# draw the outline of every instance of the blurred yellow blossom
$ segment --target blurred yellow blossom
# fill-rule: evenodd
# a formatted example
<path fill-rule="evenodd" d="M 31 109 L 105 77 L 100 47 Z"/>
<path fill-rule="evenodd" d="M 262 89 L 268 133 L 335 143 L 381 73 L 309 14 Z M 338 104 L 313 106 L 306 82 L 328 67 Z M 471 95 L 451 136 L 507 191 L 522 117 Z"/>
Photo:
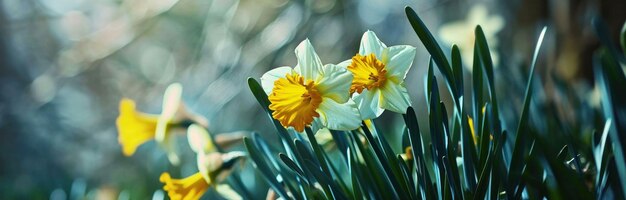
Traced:
<path fill-rule="evenodd" d="M 122 146 L 123 154 L 130 157 L 140 145 L 152 139 L 156 140 L 160 147 L 166 151 L 169 161 L 173 164 L 177 165 L 179 161 L 174 141 L 173 129 L 180 128 L 186 128 L 189 124 L 194 123 L 202 124 L 204 126 L 208 126 L 207 120 L 203 117 L 199 116 L 187 111 L 185 106 L 182 102 L 182 86 L 177 83 L 169 85 L 166 90 L 164 96 L 162 111 L 161 115 L 154 115 L 143 113 L 136 111 L 135 102 L 125 98 L 120 101 L 120 114 L 117 119 L 117 126 L 119 133 L 118 141 Z"/>
<path fill-rule="evenodd" d="M 168 194 L 169 198 L 175 200 L 192 200 L 199 199 L 210 187 L 214 186 L 217 192 L 230 198 L 241 199 L 241 197 L 228 186 L 219 184 L 229 175 L 230 175 L 236 165 L 244 160 L 245 154 L 239 151 L 225 153 L 213 152 L 208 154 L 200 153 L 198 154 L 197 161 L 199 172 L 182 179 L 175 179 L 171 178 L 170 174 L 166 172 L 161 174 L 160 181 L 165 184 L 163 188 Z"/>
<path fill-rule="evenodd" d="M 149 140 L 154 139 L 158 117 L 157 115 L 152 115 L 136 111 L 135 102 L 132 100 L 124 98 L 120 102 L 120 114 L 117 120 L 117 125 L 119 132 L 118 140 L 122 147 L 123 155 L 129 156 L 133 155 L 137 148 L 139 146 Z"/>
<path fill-rule="evenodd" d="M 172 179 L 169 173 L 165 172 L 160 177 L 160 181 L 165 183 L 164 190 L 167 191 L 169 197 L 173 200 L 195 200 L 199 199 L 206 191 L 209 187 L 209 183 L 203 178 L 202 174 L 196 173 L 190 176 L 183 179 Z"/>

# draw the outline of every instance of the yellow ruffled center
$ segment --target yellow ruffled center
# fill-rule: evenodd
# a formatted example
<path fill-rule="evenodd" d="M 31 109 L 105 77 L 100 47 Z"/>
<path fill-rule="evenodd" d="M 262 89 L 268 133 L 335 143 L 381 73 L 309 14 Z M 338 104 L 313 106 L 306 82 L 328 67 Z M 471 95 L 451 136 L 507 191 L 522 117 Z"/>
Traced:
<path fill-rule="evenodd" d="M 305 82 L 303 77 L 296 73 L 291 74 L 287 74 L 285 78 L 280 78 L 275 81 L 273 90 L 269 97 L 270 104 L 269 109 L 273 111 L 272 115 L 274 119 L 278 120 L 285 127 L 292 127 L 297 131 L 302 132 L 306 126 L 311 124 L 314 118 L 320 116 L 316 111 L 322 101 L 321 93 L 316 88 L 314 82 L 310 80 Z"/>
<path fill-rule="evenodd" d="M 385 67 L 385 64 L 378 60 L 374 54 L 370 54 L 365 56 L 358 54 L 352 57 L 352 62 L 347 68 L 354 76 L 350 90 L 351 94 L 355 92 L 360 93 L 365 89 L 372 90 L 370 89 L 382 87 L 385 84 L 387 79 L 386 75 L 387 71 Z"/>
<path fill-rule="evenodd" d="M 154 138 L 158 117 L 138 112 L 135 108 L 135 101 L 128 99 L 122 99 L 120 102 L 120 114 L 117 119 L 116 122 L 119 134 L 118 139 L 119 144 L 122 146 L 123 155 L 129 156 L 133 154 L 140 145 Z"/>
<path fill-rule="evenodd" d="M 161 174 L 160 178 L 160 182 L 165 184 L 163 188 L 168 194 L 169 198 L 173 200 L 195 200 L 199 199 L 205 193 L 209 187 L 209 184 L 203 177 L 199 172 L 192 175 L 183 179 L 172 179 L 169 173 L 166 172 Z"/>

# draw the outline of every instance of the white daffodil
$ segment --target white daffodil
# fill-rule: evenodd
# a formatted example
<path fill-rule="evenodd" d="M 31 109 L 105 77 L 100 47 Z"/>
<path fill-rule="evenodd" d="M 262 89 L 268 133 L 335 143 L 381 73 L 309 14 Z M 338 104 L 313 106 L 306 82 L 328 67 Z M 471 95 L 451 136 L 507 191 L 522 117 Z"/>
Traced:
<path fill-rule="evenodd" d="M 496 34 L 500 32 L 504 25 L 504 19 L 498 15 L 489 15 L 486 6 L 482 4 L 475 4 L 470 10 L 467 17 L 464 20 L 447 23 L 442 26 L 439 30 L 439 35 L 443 41 L 450 45 L 455 44 L 459 46 L 464 65 L 469 71 L 472 71 L 473 52 L 474 48 L 475 34 L 475 29 L 477 25 L 481 25 L 490 49 L 496 49 L 498 45 Z M 494 64 L 496 67 L 499 60 L 498 54 L 495 51 L 491 51 L 491 56 Z"/>
<path fill-rule="evenodd" d="M 293 127 L 297 132 L 302 132 L 306 126 L 310 126 L 316 117 L 318 118 L 322 125 L 331 129 L 338 130 L 352 130 L 359 127 L 360 120 L 356 106 L 354 102 L 350 100 L 349 95 L 350 86 L 353 76 L 345 69 L 336 65 L 328 64 L 323 66 L 319 58 L 309 40 L 307 39 L 302 42 L 296 47 L 295 52 L 298 63 L 295 68 L 285 67 L 280 67 L 269 71 L 261 77 L 262 85 L 264 90 L 268 95 L 270 103 L 269 109 L 273 111 L 272 116 L 277 120 L 285 127 Z"/>
<path fill-rule="evenodd" d="M 122 147 L 124 155 L 129 156 L 133 155 L 136 150 L 139 146 L 152 139 L 156 140 L 160 147 L 166 151 L 169 161 L 176 166 L 180 162 L 175 144 L 175 132 L 179 129 L 184 129 L 193 122 L 207 126 L 208 122 L 205 118 L 187 111 L 185 104 L 182 101 L 182 86 L 177 83 L 169 85 L 166 90 L 164 96 L 162 111 L 161 115 L 156 115 L 148 114 L 137 111 L 133 100 L 124 98 L 120 102 L 120 114 L 117 119 L 117 126 L 119 134 L 118 140 Z"/>
<path fill-rule="evenodd" d="M 399 113 L 405 113 L 407 108 L 411 103 L 407 90 L 404 86 L 404 79 L 412 64 L 416 52 L 414 47 L 406 45 L 400 45 L 388 47 L 378 39 L 375 33 L 371 31 L 364 32 L 361 42 L 359 52 L 350 60 L 338 64 L 347 68 L 354 76 L 350 90 L 352 97 L 358 106 L 362 120 L 375 118 L 381 115 L 384 110 L 388 110 Z"/>

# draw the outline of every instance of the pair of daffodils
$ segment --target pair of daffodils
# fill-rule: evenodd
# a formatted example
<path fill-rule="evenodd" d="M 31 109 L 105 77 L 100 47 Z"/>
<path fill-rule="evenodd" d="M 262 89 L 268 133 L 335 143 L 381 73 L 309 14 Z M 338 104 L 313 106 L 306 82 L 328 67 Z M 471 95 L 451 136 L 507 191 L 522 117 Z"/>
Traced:
<path fill-rule="evenodd" d="M 188 111 L 182 100 L 182 86 L 176 83 L 169 86 L 166 90 L 164 96 L 162 111 L 160 115 L 147 114 L 137 111 L 133 100 L 123 98 L 120 102 L 120 114 L 116 121 L 119 134 L 118 140 L 122 148 L 123 155 L 132 156 L 140 145 L 154 139 L 167 154 L 169 161 L 176 166 L 180 162 L 175 141 L 176 133 L 185 133 L 185 128 L 190 148 L 197 154 L 198 172 L 188 177 L 181 179 L 172 179 L 169 173 L 162 173 L 159 180 L 165 184 L 164 190 L 168 192 L 169 199 L 199 199 L 211 186 L 215 186 L 216 191 L 230 199 L 242 199 L 239 195 L 226 184 L 220 184 L 232 171 L 237 164 L 244 160 L 244 153 L 239 151 L 224 153 L 217 152 L 216 145 L 229 145 L 241 140 L 242 136 L 234 134 L 227 135 L 223 134 L 214 142 L 206 129 L 208 123 L 205 118 Z"/>
<path fill-rule="evenodd" d="M 401 45 L 388 47 L 380 41 L 374 32 L 368 31 L 363 35 L 358 53 L 350 59 L 338 64 L 329 64 L 323 65 L 308 39 L 300 43 L 295 50 L 297 64 L 294 68 L 286 67 L 280 67 L 269 71 L 261 77 L 262 87 L 267 94 L 270 102 L 269 109 L 273 111 L 272 117 L 280 122 L 286 128 L 291 127 L 301 133 L 316 120 L 327 128 L 337 130 L 355 130 L 361 125 L 361 121 L 375 118 L 381 115 L 385 109 L 403 114 L 411 103 L 407 90 L 404 86 L 404 79 L 412 64 L 415 54 L 415 48 L 407 45 Z"/>

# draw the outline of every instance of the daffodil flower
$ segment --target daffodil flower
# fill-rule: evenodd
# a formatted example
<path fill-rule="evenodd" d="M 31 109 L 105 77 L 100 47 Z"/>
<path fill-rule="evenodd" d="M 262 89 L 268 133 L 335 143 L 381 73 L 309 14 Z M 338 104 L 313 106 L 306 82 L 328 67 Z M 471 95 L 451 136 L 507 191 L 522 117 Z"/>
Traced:
<path fill-rule="evenodd" d="M 181 99 L 182 95 L 182 86 L 176 83 L 169 86 L 166 90 L 164 96 L 162 111 L 161 115 L 155 115 L 143 113 L 136 110 L 135 101 L 125 98 L 120 101 L 120 114 L 117 120 L 117 126 L 119 133 L 118 141 L 121 144 L 124 155 L 129 156 L 133 155 L 138 147 L 143 144 L 152 139 L 156 140 L 160 147 L 166 151 L 169 161 L 176 166 L 179 162 L 174 139 L 176 129 L 186 128 L 192 122 L 199 123 L 207 127 L 208 123 L 206 119 L 187 111 Z"/>
<path fill-rule="evenodd" d="M 336 130 L 352 130 L 359 127 L 360 120 L 356 106 L 354 102 L 350 100 L 349 95 L 350 86 L 353 76 L 345 69 L 336 65 L 328 64 L 323 66 L 319 58 L 309 40 L 307 39 L 300 43 L 295 50 L 298 63 L 295 68 L 285 67 L 276 68 L 265 73 L 261 78 L 263 90 L 267 93 L 270 102 L 269 109 L 273 111 L 272 117 L 277 120 L 285 127 L 293 127 L 297 132 L 302 132 L 306 126 L 310 126 L 316 117 L 318 118 L 321 124 L 328 128 Z"/>
<path fill-rule="evenodd" d="M 166 190 L 171 199 L 199 199 L 211 186 L 215 186 L 216 191 L 229 199 L 241 199 L 241 197 L 228 186 L 224 184 L 220 184 L 232 171 L 236 163 L 242 161 L 245 153 L 237 151 L 223 154 L 218 152 L 216 147 L 219 143 L 214 142 L 206 129 L 198 124 L 192 124 L 187 129 L 187 135 L 190 147 L 197 154 L 197 165 L 199 172 L 182 179 L 172 179 L 168 173 L 163 173 L 160 178 L 161 182 L 165 183 L 164 190 Z"/>
<path fill-rule="evenodd" d="M 224 196 L 228 196 L 231 199 L 241 199 L 228 185 L 219 184 L 227 177 L 231 174 L 237 164 L 243 162 L 245 155 L 243 152 L 237 151 L 225 153 L 213 152 L 208 154 L 200 153 L 198 154 L 197 161 L 199 172 L 182 179 L 174 179 L 166 172 L 161 174 L 160 181 L 165 184 L 163 188 L 168 194 L 169 198 L 175 200 L 193 200 L 198 199 L 211 187 L 215 187 L 216 191 Z"/>
<path fill-rule="evenodd" d="M 412 64 L 416 52 L 414 47 L 406 45 L 401 45 L 388 47 L 378 39 L 375 33 L 371 31 L 367 31 L 363 35 L 360 46 L 359 53 L 350 59 L 339 64 L 345 66 L 354 76 L 350 90 L 352 97 L 358 106 L 362 120 L 377 118 L 382 114 L 384 110 L 388 110 L 399 113 L 405 113 L 407 108 L 411 103 L 407 90 L 404 86 L 404 79 Z"/>
<path fill-rule="evenodd" d="M 475 33 L 474 32 L 477 25 L 481 25 L 490 48 L 493 49 L 497 48 L 498 42 L 496 35 L 504 28 L 504 19 L 499 15 L 489 15 L 487 7 L 482 4 L 475 4 L 469 11 L 468 16 L 461 20 L 443 24 L 439 30 L 439 35 L 443 41 L 449 44 L 457 44 L 461 52 L 464 64 L 465 67 L 471 71 L 475 37 Z M 493 51 L 491 53 L 492 60 L 496 67 L 499 60 L 498 54 Z"/>

